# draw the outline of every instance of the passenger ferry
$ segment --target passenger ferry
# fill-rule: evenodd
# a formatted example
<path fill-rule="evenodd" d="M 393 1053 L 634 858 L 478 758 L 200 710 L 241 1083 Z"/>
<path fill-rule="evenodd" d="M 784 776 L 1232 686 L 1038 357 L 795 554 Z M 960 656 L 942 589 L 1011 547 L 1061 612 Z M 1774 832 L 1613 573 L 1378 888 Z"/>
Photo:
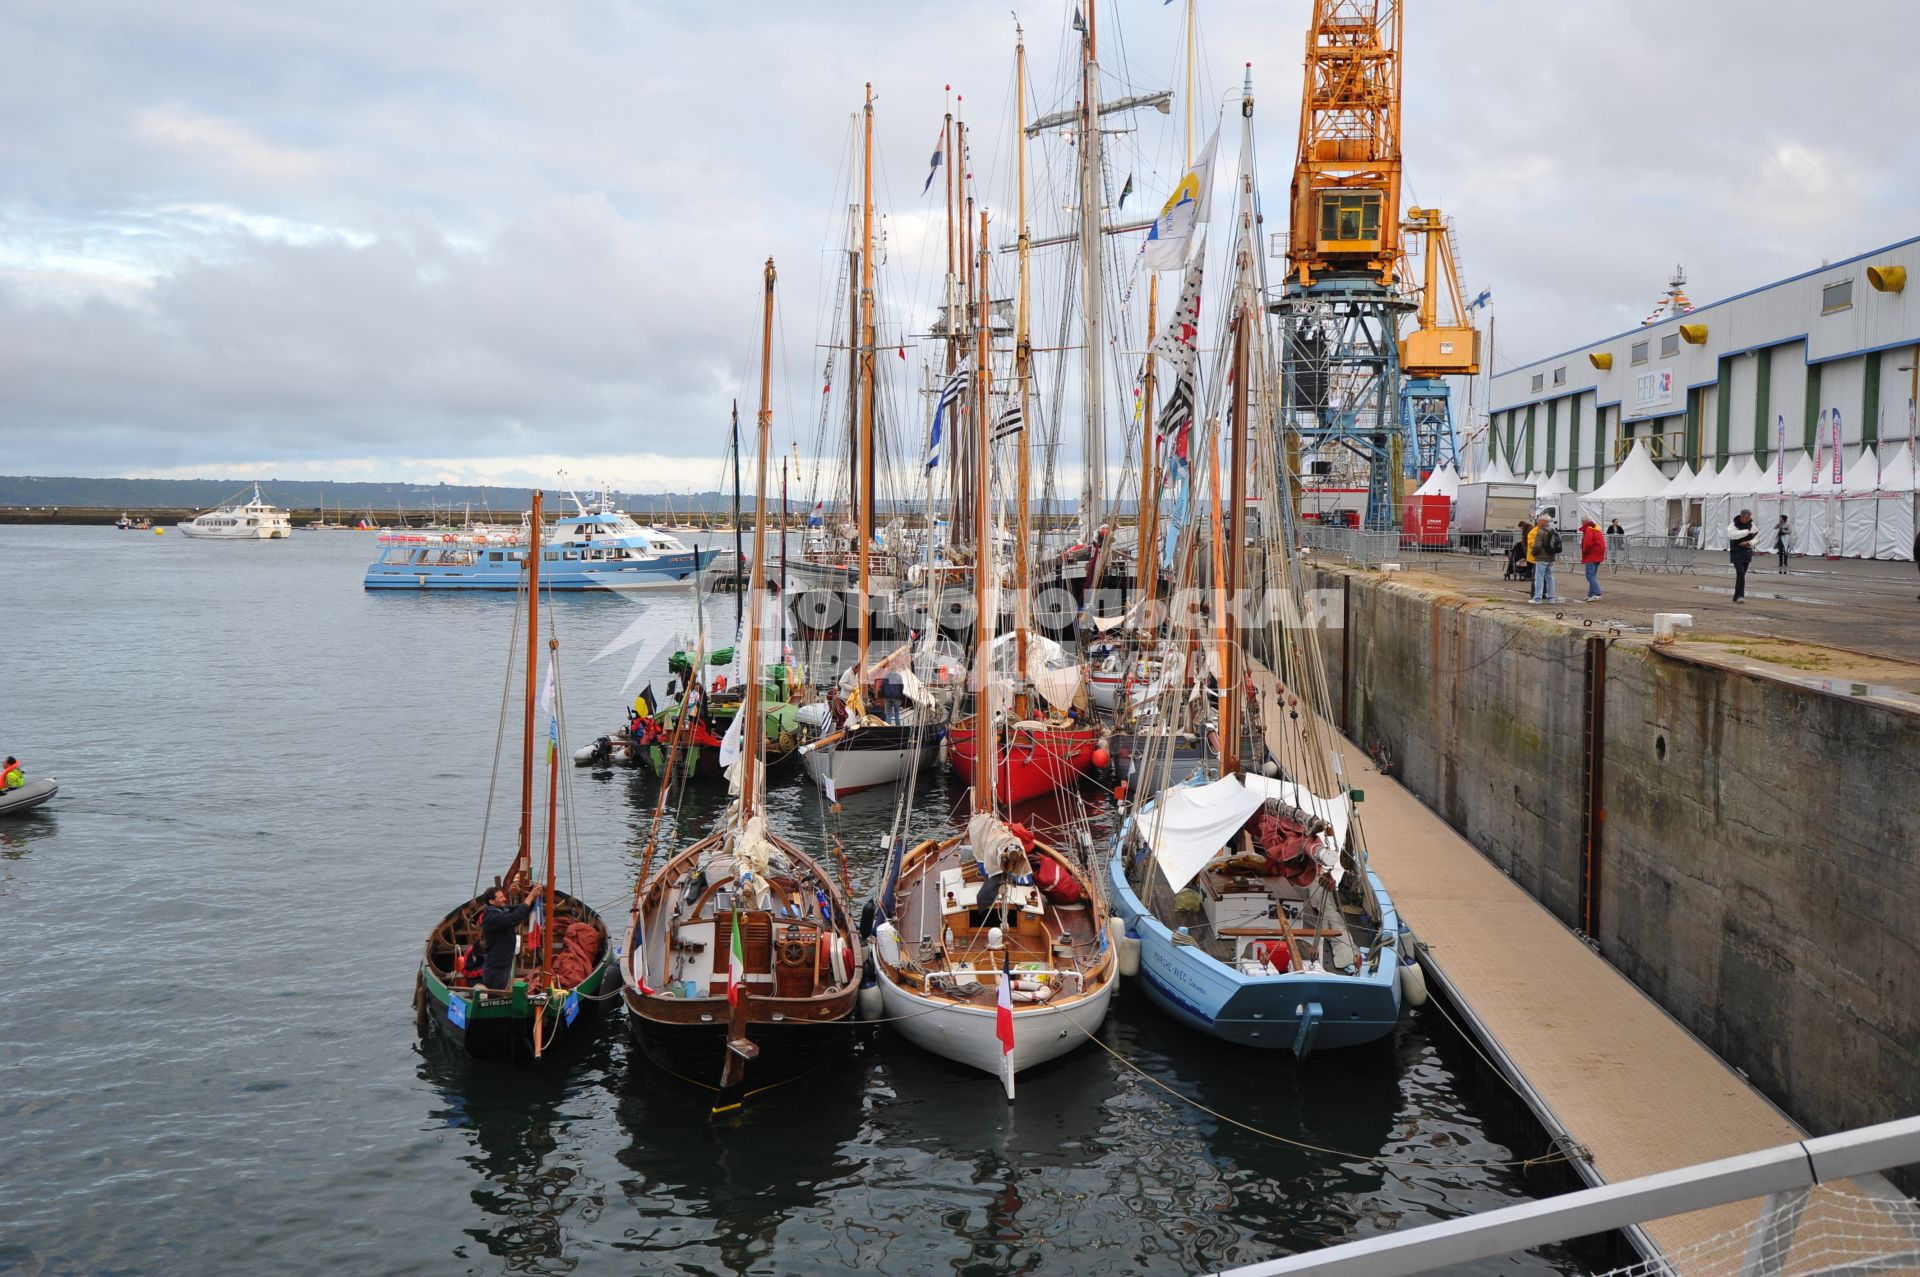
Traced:
<path fill-rule="evenodd" d="M 253 489 L 252 499 L 244 504 L 230 504 L 181 522 L 177 526 L 183 535 L 195 538 L 218 539 L 282 539 L 290 536 L 291 524 L 287 511 L 265 504 L 256 483 Z"/>
<path fill-rule="evenodd" d="M 640 524 L 614 506 L 609 492 L 603 492 L 591 508 L 576 495 L 568 494 L 580 513 L 560 520 L 542 537 L 541 586 L 548 591 L 674 587 L 710 569 L 720 550 L 691 547 L 669 533 Z M 450 590 L 515 590 L 522 581 L 529 537 L 525 525 L 519 530 L 502 532 L 473 528 L 443 531 L 392 530 L 379 535 L 379 556 L 366 572 L 365 589 Z"/>

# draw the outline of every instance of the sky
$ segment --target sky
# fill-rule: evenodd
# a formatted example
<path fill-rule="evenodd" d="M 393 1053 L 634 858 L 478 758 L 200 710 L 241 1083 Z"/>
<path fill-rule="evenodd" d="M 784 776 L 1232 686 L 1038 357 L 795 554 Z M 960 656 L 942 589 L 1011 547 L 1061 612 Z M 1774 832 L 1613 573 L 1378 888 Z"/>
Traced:
<path fill-rule="evenodd" d="M 779 264 L 773 400 L 777 446 L 815 463 L 831 351 L 855 121 L 866 82 L 874 84 L 884 340 L 907 348 L 892 372 L 895 412 L 908 423 L 945 250 L 943 185 L 920 191 L 949 96 L 977 130 L 970 164 L 996 229 L 1011 219 L 1013 17 L 1005 3 L 681 4 L 459 0 L 283 6 L 236 0 L 10 0 L 0 13 L 0 472 L 157 477 L 284 477 L 504 483 L 601 482 L 640 492 L 717 487 L 731 400 L 753 420 L 763 261 Z M 1490 290 L 1501 367 L 1629 327 L 1649 311 L 1678 263 L 1698 304 L 1920 232 L 1920 160 L 1909 91 L 1920 9 L 1908 3 L 1606 0 L 1420 0 L 1404 20 L 1404 203 L 1438 205 L 1453 218 L 1468 293 Z M 1198 0 L 1201 134 L 1253 68 L 1261 202 L 1271 230 L 1283 226 L 1298 117 L 1306 0 Z M 1183 86 L 1182 3 L 1099 3 L 1104 96 Z M 1155 210 L 1183 166 L 1184 118 L 1177 110 L 1113 136 L 1110 183 L 1135 177 L 1135 209 Z M 1074 0 L 1023 8 L 1033 111 L 1064 106 Z M 1063 218 L 1058 139 L 1033 146 L 1035 234 Z M 1227 109 L 1219 184 L 1230 181 L 1238 112 Z M 1044 313 L 1059 289 L 1040 280 L 1035 305 Z"/>

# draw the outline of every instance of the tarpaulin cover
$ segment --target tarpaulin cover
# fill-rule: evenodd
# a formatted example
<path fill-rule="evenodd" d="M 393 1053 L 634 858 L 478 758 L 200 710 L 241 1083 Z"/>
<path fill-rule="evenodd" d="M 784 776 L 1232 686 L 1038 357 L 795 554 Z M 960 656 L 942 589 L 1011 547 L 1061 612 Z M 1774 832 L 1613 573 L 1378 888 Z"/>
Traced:
<path fill-rule="evenodd" d="M 1326 799 L 1297 784 L 1257 775 L 1227 778 L 1202 785 L 1177 785 L 1163 792 L 1141 818 L 1143 831 L 1171 891 L 1182 891 L 1214 857 L 1227 848 L 1230 839 L 1268 798 L 1275 798 L 1323 819 L 1332 829 L 1330 870 L 1338 877 L 1338 849 L 1346 844 L 1351 811 L 1346 798 Z"/>

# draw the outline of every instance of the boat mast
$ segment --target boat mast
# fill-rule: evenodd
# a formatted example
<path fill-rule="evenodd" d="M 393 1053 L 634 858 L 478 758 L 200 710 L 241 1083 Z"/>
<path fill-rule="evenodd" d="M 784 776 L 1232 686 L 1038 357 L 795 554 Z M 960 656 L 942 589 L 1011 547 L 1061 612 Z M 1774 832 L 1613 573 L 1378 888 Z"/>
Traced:
<path fill-rule="evenodd" d="M 1135 559 L 1136 586 L 1142 593 L 1141 620 L 1151 629 L 1159 561 L 1157 515 L 1160 490 L 1154 410 L 1156 386 L 1156 367 L 1153 342 L 1157 329 L 1158 272 L 1150 275 L 1146 331 L 1149 335 L 1143 378 L 1142 431 L 1143 456 L 1139 497 L 1139 520 Z"/>
<path fill-rule="evenodd" d="M 779 619 L 780 656 L 783 667 L 787 653 L 785 625 L 786 616 L 785 601 L 787 578 L 787 535 L 788 471 L 788 460 L 783 456 L 781 471 L 781 500 L 779 520 L 779 539 L 780 551 L 777 604 Z M 752 569 L 756 574 L 761 571 L 757 562 Z"/>
<path fill-rule="evenodd" d="M 1247 380 L 1247 300 L 1243 294 L 1234 322 L 1234 343 L 1230 413 L 1231 420 L 1230 493 L 1225 525 L 1225 574 L 1222 613 L 1218 621 L 1222 638 L 1222 662 L 1220 715 L 1222 777 L 1235 773 L 1239 766 L 1241 686 L 1237 637 L 1232 619 L 1237 612 L 1243 557 L 1248 385 Z"/>
<path fill-rule="evenodd" d="M 872 171 L 873 135 L 872 91 L 870 81 L 866 86 L 864 119 L 863 195 L 861 269 L 861 340 L 859 350 L 860 381 L 857 387 L 861 411 L 860 484 L 863 495 L 858 522 L 859 615 L 857 667 L 864 678 L 870 640 L 870 546 L 872 522 L 874 425 L 874 354 L 872 232 L 873 208 Z"/>
<path fill-rule="evenodd" d="M 1014 444 L 1017 456 L 1017 521 L 1015 579 L 1016 678 L 1023 678 L 1027 667 L 1028 628 L 1030 617 L 1030 589 L 1028 547 L 1031 530 L 1030 510 L 1030 465 L 1028 416 L 1030 383 L 1029 280 L 1030 240 L 1027 219 L 1026 188 L 1026 147 L 1024 105 L 1025 65 L 1024 32 L 1016 21 L 1016 130 L 1014 139 L 1018 160 L 1018 278 L 1015 351 L 1020 429 Z"/>
<path fill-rule="evenodd" d="M 860 266 L 863 254 L 852 244 L 856 211 L 850 204 L 848 228 L 848 348 L 853 377 L 847 402 L 848 460 L 848 516 L 857 523 L 861 506 L 857 479 L 859 458 L 862 454 L 859 435 L 859 417 L 861 376 L 859 361 L 860 339 Z"/>
<path fill-rule="evenodd" d="M 733 473 L 733 517 L 736 563 L 736 570 L 744 573 L 746 568 L 742 553 L 740 465 L 738 410 L 737 397 L 732 402 L 731 428 Z M 739 629 L 744 601 L 742 597 L 744 589 L 736 593 L 736 634 Z"/>
<path fill-rule="evenodd" d="M 549 785 L 546 834 L 546 860 L 544 884 L 544 924 L 541 929 L 542 939 L 540 971 L 550 971 L 555 913 L 555 871 L 557 820 L 557 786 L 559 767 L 557 729 L 548 749 Z M 547 642 L 550 677 L 554 677 L 553 664 L 557 657 L 558 639 L 550 635 Z M 557 707 L 550 705 L 549 714 L 557 714 Z M 537 1056 L 541 1045 L 536 1037 L 535 1046 Z"/>
<path fill-rule="evenodd" d="M 974 427 L 975 453 L 982 463 L 973 494 L 975 561 L 975 666 L 976 676 L 975 723 L 976 758 L 974 782 L 974 806 L 977 813 L 993 812 L 994 774 L 997 763 L 997 734 L 992 697 L 994 678 L 992 648 L 993 610 L 989 603 L 996 566 L 990 518 L 989 430 L 988 411 L 990 368 L 988 358 L 989 330 L 987 216 L 983 210 L 979 216 L 979 280 L 974 379 Z"/>
<path fill-rule="evenodd" d="M 533 751 L 538 647 L 538 595 L 540 572 L 543 493 L 535 489 L 532 496 L 527 564 L 528 594 L 528 619 L 521 789 L 521 813 L 518 849 L 514 866 L 516 872 L 523 863 L 530 863 L 533 819 Z"/>
<path fill-rule="evenodd" d="M 765 264 L 760 401 L 758 420 L 758 445 L 753 575 L 741 594 L 751 593 L 751 605 L 747 607 L 746 668 L 747 685 L 740 712 L 745 715 L 741 761 L 740 818 L 743 825 L 753 814 L 756 781 L 762 755 L 760 709 L 760 671 L 757 651 L 759 634 L 759 565 L 764 562 L 766 463 L 770 434 L 770 354 L 776 270 L 771 256 Z"/>
<path fill-rule="evenodd" d="M 1096 27 L 1097 3 L 1087 4 L 1082 60 L 1079 216 L 1083 273 L 1084 332 L 1086 341 L 1085 374 L 1085 477 L 1082 494 L 1084 539 L 1090 541 L 1105 517 L 1104 428 L 1102 369 L 1103 346 L 1101 211 L 1101 138 L 1099 129 Z"/>

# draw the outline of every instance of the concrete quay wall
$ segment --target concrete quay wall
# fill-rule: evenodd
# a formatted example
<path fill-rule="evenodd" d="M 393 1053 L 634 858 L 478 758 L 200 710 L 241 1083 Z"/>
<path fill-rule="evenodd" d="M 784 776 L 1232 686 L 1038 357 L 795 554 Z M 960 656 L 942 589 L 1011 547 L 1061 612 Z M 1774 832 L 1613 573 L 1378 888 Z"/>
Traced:
<path fill-rule="evenodd" d="M 1603 956 L 1803 1126 L 1819 1134 L 1920 1111 L 1920 712 L 1715 659 L 1356 572 L 1327 572 L 1320 584 L 1344 594 L 1345 635 L 1324 635 L 1331 684 L 1351 739 L 1387 751 L 1395 776 L 1566 925 L 1585 933 Z"/>

